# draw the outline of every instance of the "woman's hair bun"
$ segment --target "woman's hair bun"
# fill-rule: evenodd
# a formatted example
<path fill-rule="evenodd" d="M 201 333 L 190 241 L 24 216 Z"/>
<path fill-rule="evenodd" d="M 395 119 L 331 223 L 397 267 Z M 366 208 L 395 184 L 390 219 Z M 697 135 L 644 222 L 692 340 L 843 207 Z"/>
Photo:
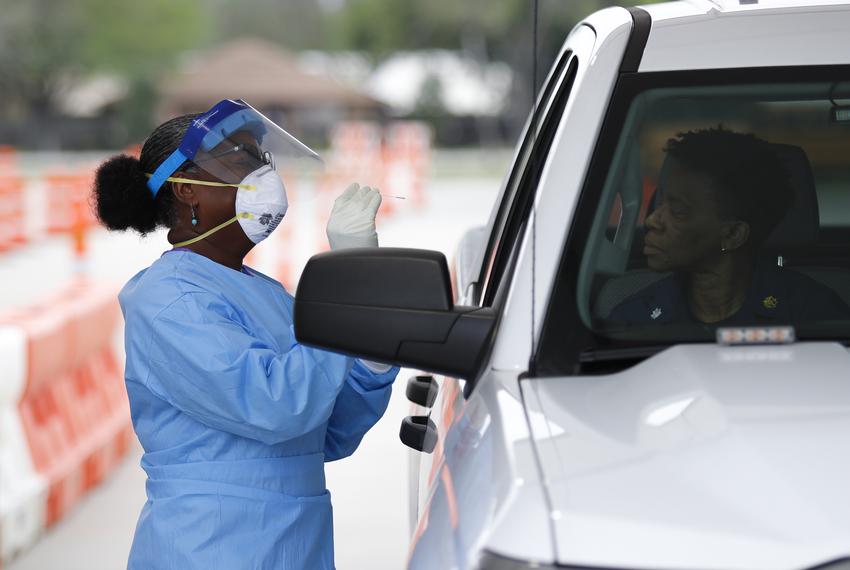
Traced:
<path fill-rule="evenodd" d="M 125 155 L 116 155 L 102 163 L 96 171 L 94 186 L 95 208 L 99 219 L 109 230 L 123 230 L 132 229 L 143 235 L 155 230 L 158 224 L 157 211 L 153 195 L 147 187 L 147 179 L 138 158 Z"/>

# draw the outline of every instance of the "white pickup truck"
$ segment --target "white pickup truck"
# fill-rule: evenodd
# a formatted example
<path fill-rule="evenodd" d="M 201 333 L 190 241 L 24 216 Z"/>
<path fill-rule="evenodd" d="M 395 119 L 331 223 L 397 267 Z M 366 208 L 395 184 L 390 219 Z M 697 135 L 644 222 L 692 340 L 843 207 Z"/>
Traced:
<path fill-rule="evenodd" d="M 589 16 L 571 31 L 542 89 L 487 227 L 469 230 L 450 269 L 440 253 L 406 249 L 353 250 L 316 255 L 300 278 L 295 309 L 296 335 L 304 343 L 439 374 L 411 379 L 407 393 L 417 406 L 402 428 L 402 439 L 413 448 L 409 568 L 499 570 L 537 568 L 723 570 L 850 569 L 850 53 L 850 3 L 826 0 L 692 0 L 629 9 L 612 7 Z"/>

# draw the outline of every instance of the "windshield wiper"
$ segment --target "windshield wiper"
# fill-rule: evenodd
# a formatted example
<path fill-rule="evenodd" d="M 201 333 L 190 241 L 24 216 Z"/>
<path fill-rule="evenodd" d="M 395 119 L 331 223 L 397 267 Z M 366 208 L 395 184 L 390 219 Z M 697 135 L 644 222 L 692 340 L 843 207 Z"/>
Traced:
<path fill-rule="evenodd" d="M 623 371 L 670 347 L 672 345 L 662 344 L 656 345 L 646 345 L 629 347 L 609 348 L 597 348 L 584 350 L 579 354 L 578 373 L 583 374 L 608 374 Z"/>
<path fill-rule="evenodd" d="M 654 355 L 670 347 L 672 345 L 660 344 L 658 345 L 649 345 L 629 347 L 607 348 L 598 348 L 585 350 L 579 354 L 579 363 L 607 362 L 619 360 L 633 360 L 638 359 L 642 360 Z"/>

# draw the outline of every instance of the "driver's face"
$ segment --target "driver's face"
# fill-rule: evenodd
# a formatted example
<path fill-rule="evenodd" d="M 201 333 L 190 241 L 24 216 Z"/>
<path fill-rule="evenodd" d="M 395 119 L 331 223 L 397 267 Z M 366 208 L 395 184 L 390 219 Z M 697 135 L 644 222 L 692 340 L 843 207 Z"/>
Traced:
<path fill-rule="evenodd" d="M 705 266 L 720 256 L 720 220 L 711 180 L 707 175 L 692 171 L 671 158 L 665 178 L 659 183 L 658 191 L 662 194 L 660 204 L 645 220 L 646 233 L 644 250 L 649 268 L 655 271 L 693 271 Z"/>

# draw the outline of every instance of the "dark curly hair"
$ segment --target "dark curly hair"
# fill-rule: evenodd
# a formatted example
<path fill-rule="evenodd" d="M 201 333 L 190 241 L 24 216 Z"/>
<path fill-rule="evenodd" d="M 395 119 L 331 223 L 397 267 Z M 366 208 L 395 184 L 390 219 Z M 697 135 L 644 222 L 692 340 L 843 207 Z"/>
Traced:
<path fill-rule="evenodd" d="M 663 150 L 681 164 L 695 171 L 708 175 L 713 182 L 720 214 L 723 218 L 744 221 L 750 225 L 750 240 L 753 245 L 761 245 L 783 218 L 795 199 L 795 193 L 790 181 L 790 174 L 784 162 L 770 143 L 751 134 L 734 132 L 718 124 L 718 127 L 678 133 L 676 137 L 668 140 Z"/>
<path fill-rule="evenodd" d="M 168 181 L 161 187 L 155 198 L 147 186 L 147 174 L 151 174 L 178 146 L 191 123 L 198 115 L 191 114 L 177 117 L 165 122 L 155 129 L 144 143 L 139 158 L 125 155 L 116 155 L 103 162 L 96 171 L 93 192 L 94 205 L 98 218 L 108 229 L 121 231 L 131 229 L 144 236 L 161 226 L 172 227 L 174 222 L 174 196 Z"/>

